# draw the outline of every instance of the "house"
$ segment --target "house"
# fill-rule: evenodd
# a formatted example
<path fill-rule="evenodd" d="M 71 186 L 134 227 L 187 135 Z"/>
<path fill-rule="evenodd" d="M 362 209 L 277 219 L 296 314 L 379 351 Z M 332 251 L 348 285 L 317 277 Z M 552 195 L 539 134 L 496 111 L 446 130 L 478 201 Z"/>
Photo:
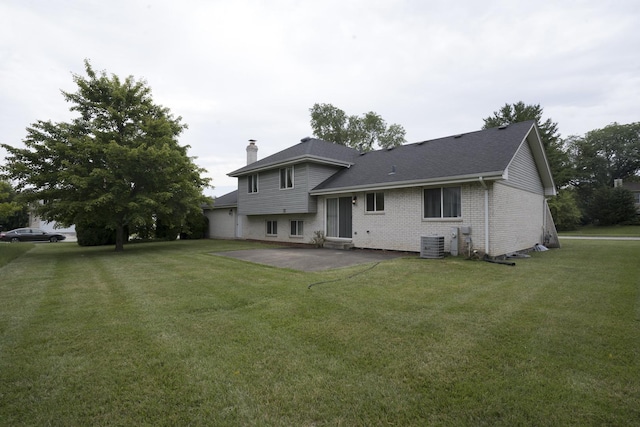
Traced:
<path fill-rule="evenodd" d="M 33 228 L 37 228 L 49 232 L 56 232 L 64 234 L 69 237 L 75 236 L 76 232 L 75 229 L 75 225 L 68 227 L 62 227 L 59 223 L 55 222 L 49 222 L 44 220 L 37 215 L 34 209 L 29 209 L 29 216 L 28 227 Z"/>
<path fill-rule="evenodd" d="M 625 182 L 621 179 L 614 179 L 614 187 L 621 187 L 626 189 L 630 191 L 633 195 L 637 214 L 640 214 L 640 182 Z"/>
<path fill-rule="evenodd" d="M 444 251 L 455 254 L 475 250 L 494 256 L 532 248 L 538 243 L 557 244 L 557 234 L 545 199 L 557 193 L 535 121 L 528 121 L 505 126 L 363 153 L 350 148 L 313 138 L 304 138 L 296 145 L 257 161 L 257 147 L 252 140 L 247 148 L 247 165 L 228 174 L 238 179 L 238 190 L 216 199 L 213 208 L 205 210 L 210 222 L 210 237 L 308 243 L 316 231 L 324 231 L 329 244 L 351 247 L 420 252 L 424 236 L 444 236 Z"/>

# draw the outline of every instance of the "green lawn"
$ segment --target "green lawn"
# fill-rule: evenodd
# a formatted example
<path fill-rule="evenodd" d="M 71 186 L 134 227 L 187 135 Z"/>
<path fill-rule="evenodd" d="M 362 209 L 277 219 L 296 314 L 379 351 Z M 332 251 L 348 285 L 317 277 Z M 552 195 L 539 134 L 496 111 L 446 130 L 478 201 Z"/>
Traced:
<path fill-rule="evenodd" d="M 0 268 L 8 263 L 14 259 L 17 258 L 33 248 L 35 245 L 27 243 L 19 244 L 12 244 L 5 242 L 0 241 Z"/>
<path fill-rule="evenodd" d="M 594 236 L 617 237 L 640 237 L 640 226 L 636 225 L 617 225 L 615 226 L 586 226 L 574 231 L 567 231 L 559 232 L 560 236 L 564 235 L 571 236 Z"/>
<path fill-rule="evenodd" d="M 110 248 L 81 248 L 73 244 L 40 244 L 0 268 L 0 425 L 252 425 L 256 426 L 389 425 L 639 425 L 640 412 L 640 241 L 563 241 L 562 249 L 532 254 L 514 267 L 456 258 L 430 261 L 413 256 L 381 263 L 315 273 L 278 269 L 210 255 L 216 251 L 259 246 L 249 242 L 191 241 L 129 245 L 122 254 Z M 310 288 L 308 284 L 342 278 Z"/>

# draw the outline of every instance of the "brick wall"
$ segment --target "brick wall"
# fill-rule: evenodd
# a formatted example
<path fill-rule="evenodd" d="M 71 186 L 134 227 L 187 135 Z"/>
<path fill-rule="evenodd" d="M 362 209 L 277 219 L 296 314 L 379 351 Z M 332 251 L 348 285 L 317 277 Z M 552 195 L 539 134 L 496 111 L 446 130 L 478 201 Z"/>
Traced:
<path fill-rule="evenodd" d="M 423 219 L 423 188 L 410 188 L 385 191 L 385 209 L 383 213 L 365 213 L 365 192 L 357 193 L 358 202 L 353 211 L 353 242 L 356 247 L 420 252 L 421 236 L 440 235 L 445 236 L 445 252 L 451 252 L 451 240 L 450 233 L 452 227 L 471 226 L 473 243 L 475 247 L 483 245 L 484 239 L 484 196 L 479 184 L 467 184 L 462 186 L 461 198 L 462 204 L 462 217 L 453 219 Z M 463 250 L 464 238 L 460 233 L 459 238 L 459 250 Z"/>
<path fill-rule="evenodd" d="M 230 239 L 235 237 L 235 220 L 237 212 L 235 208 L 223 209 L 215 209 L 204 211 L 209 221 L 209 237 L 213 238 Z M 229 213 L 231 210 L 231 216 Z"/>
<path fill-rule="evenodd" d="M 343 195 L 357 197 L 357 203 L 352 206 L 353 224 L 353 244 L 359 248 L 380 249 L 419 252 L 421 236 L 438 235 L 445 236 L 445 252 L 451 252 L 451 227 L 471 226 L 471 247 L 495 256 L 530 248 L 537 243 L 541 243 L 544 211 L 544 196 L 498 183 L 488 183 L 489 217 L 489 248 L 485 248 L 485 189 L 479 182 L 461 185 L 462 217 L 449 219 L 423 219 L 423 188 L 409 188 L 384 191 L 385 212 L 375 213 L 366 213 L 366 193 L 362 192 Z M 246 216 L 242 228 L 244 239 L 301 243 L 310 243 L 315 230 L 325 230 L 325 197 L 318 197 L 317 214 L 291 214 Z M 290 237 L 290 220 L 304 220 L 304 232 L 302 237 Z M 268 219 L 278 221 L 278 236 L 266 236 L 265 223 Z M 467 250 L 465 236 L 458 233 L 458 251 L 463 256 Z M 228 226 L 223 213 L 219 222 L 220 228 Z M 210 228 L 216 231 L 215 218 L 210 216 Z M 233 233 L 234 227 L 229 225 L 229 230 Z"/>
<path fill-rule="evenodd" d="M 495 183 L 493 187 L 493 195 L 490 213 L 490 255 L 502 255 L 506 253 L 532 248 L 536 243 L 542 243 L 545 206 L 544 196 L 542 195 L 517 189 L 500 183 Z"/>
<path fill-rule="evenodd" d="M 318 230 L 324 230 L 324 207 L 319 205 L 318 208 L 318 214 L 264 215 L 258 215 L 246 216 L 243 226 L 243 238 L 246 239 L 294 243 L 310 243 L 315 231 Z M 303 232 L 302 236 L 290 236 L 290 220 L 303 221 Z M 266 221 L 277 221 L 277 236 L 266 236 Z"/>

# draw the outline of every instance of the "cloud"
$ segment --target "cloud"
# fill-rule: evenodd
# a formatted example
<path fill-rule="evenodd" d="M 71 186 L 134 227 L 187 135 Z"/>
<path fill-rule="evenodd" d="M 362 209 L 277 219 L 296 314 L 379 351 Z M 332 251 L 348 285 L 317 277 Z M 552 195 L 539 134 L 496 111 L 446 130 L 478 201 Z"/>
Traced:
<path fill-rule="evenodd" d="M 181 140 L 220 187 L 231 187 L 234 181 L 225 174 L 243 165 L 247 139 L 257 139 L 261 157 L 277 152 L 311 133 L 308 109 L 316 102 L 331 103 L 353 115 L 375 110 L 389 123 L 403 124 L 410 142 L 479 129 L 487 116 L 508 102 L 540 103 L 546 115 L 558 123 L 562 135 L 581 134 L 614 121 L 625 123 L 636 121 L 640 106 L 640 33 L 635 29 L 640 16 L 639 2 L 619 1 L 615 6 L 593 0 L 524 2 L 502 1 L 451 1 L 369 0 L 308 2 L 296 0 L 181 1 L 72 1 L 63 2 L 7 0 L 0 5 L 0 141 L 16 145 L 25 135 L 24 128 L 37 120 L 68 120 L 71 116 L 59 90 L 74 91 L 72 73 L 83 74 L 83 60 L 89 57 L 95 69 L 147 80 L 156 102 L 169 108 L 189 125 Z"/>

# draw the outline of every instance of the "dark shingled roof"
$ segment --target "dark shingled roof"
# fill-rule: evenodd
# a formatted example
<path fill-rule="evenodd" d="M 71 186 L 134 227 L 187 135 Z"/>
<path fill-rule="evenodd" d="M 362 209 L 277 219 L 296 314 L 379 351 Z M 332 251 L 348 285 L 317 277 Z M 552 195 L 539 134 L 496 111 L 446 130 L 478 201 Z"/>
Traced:
<path fill-rule="evenodd" d="M 299 161 L 313 161 L 323 163 L 341 164 L 345 166 L 349 166 L 358 158 L 359 154 L 357 150 L 341 145 L 314 138 L 304 138 L 300 143 L 229 173 L 228 176 L 239 176 L 286 163 L 291 163 Z"/>
<path fill-rule="evenodd" d="M 234 191 L 218 197 L 214 198 L 213 209 L 220 208 L 226 208 L 233 207 L 237 206 L 238 190 L 234 190 Z"/>
<path fill-rule="evenodd" d="M 466 177 L 502 174 L 507 168 L 521 144 L 534 126 L 535 121 L 526 121 L 499 128 L 489 129 L 427 141 L 399 146 L 392 149 L 384 149 L 365 153 L 358 156 L 352 166 L 340 171 L 313 189 L 312 193 L 352 188 L 393 186 L 395 184 L 433 181 Z"/>

